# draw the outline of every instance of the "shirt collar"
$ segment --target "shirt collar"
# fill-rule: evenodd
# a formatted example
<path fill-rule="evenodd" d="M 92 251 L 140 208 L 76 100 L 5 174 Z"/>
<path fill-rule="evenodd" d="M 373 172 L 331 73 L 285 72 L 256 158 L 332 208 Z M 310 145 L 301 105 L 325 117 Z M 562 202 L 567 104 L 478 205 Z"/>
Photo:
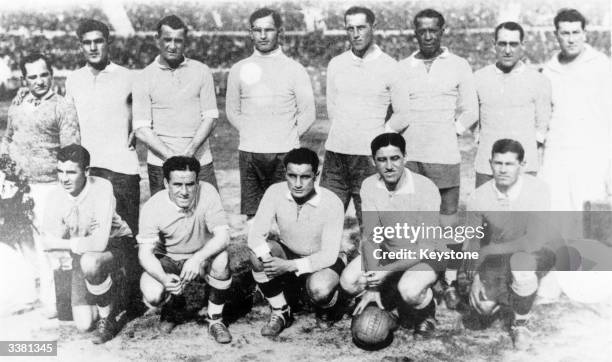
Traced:
<path fill-rule="evenodd" d="M 284 55 L 283 50 L 282 52 L 282 48 L 279 44 L 278 48 L 269 53 L 265 54 L 262 53 L 255 48 L 254 49 L 254 55 L 257 56 L 267 58 L 265 57 L 270 57 L 270 58 L 279 56 Z"/>
<path fill-rule="evenodd" d="M 390 194 L 398 195 L 399 194 L 412 194 L 415 192 L 414 187 L 414 182 L 413 178 L 412 173 L 408 168 L 404 168 L 404 172 L 399 181 L 396 190 L 392 191 L 387 190 L 386 186 L 380 174 L 377 175 L 378 179 L 376 184 L 378 188 L 386 191 Z"/>
<path fill-rule="evenodd" d="M 450 54 L 450 53 L 447 47 L 441 47 L 442 53 L 437 56 L 437 57 L 430 59 L 427 60 L 428 61 L 434 61 L 438 59 L 443 59 L 447 58 Z M 425 59 L 419 59 L 415 56 L 420 53 L 420 50 L 416 51 L 410 55 L 411 63 L 413 66 L 419 63 L 423 63 L 426 61 Z"/>
<path fill-rule="evenodd" d="M 24 102 L 25 101 L 29 103 L 33 103 L 37 105 L 41 103 L 40 102 L 49 100 L 50 99 L 55 95 L 55 92 L 51 89 L 41 98 L 36 98 L 32 93 L 28 91 L 28 92 L 24 98 Z"/>
<path fill-rule="evenodd" d="M 562 51 L 557 51 L 551 59 L 548 64 L 549 67 L 559 72 L 567 71 L 572 65 L 579 64 L 583 62 L 589 61 L 596 57 L 597 53 L 589 44 L 585 43 L 583 52 L 575 59 L 569 63 L 563 64 L 559 62 L 559 56 Z"/>
<path fill-rule="evenodd" d="M 493 66 L 496 74 L 519 74 L 523 72 L 525 70 L 526 66 L 520 59 L 517 63 L 509 73 L 504 73 L 502 70 L 498 68 L 496 62 Z"/>
<path fill-rule="evenodd" d="M 93 179 L 90 176 L 86 178 L 86 182 L 84 187 L 82 191 L 75 197 L 69 194 L 68 193 L 68 198 L 73 202 L 77 204 L 80 204 L 84 199 L 87 195 L 90 189 L 90 185 Z"/>
<path fill-rule="evenodd" d="M 162 63 L 162 60 L 160 55 L 157 55 L 154 61 L 156 65 L 157 64 L 160 69 L 167 70 L 173 70 L 175 69 L 171 68 L 166 64 Z M 187 57 L 183 56 L 183 61 L 178 65 L 176 69 L 186 66 L 188 59 Z"/>
<path fill-rule="evenodd" d="M 517 199 L 522 189 L 523 183 L 523 177 L 519 176 L 516 183 L 509 188 L 506 193 L 502 193 L 496 186 L 494 180 L 492 184 L 498 200 L 504 200 L 513 201 Z"/>
<path fill-rule="evenodd" d="M 319 186 L 315 185 L 315 195 L 304 204 L 309 204 L 314 207 L 318 207 L 320 203 L 321 198 L 320 194 L 320 190 Z M 288 184 L 287 185 L 287 191 L 285 195 L 288 200 L 294 203 L 296 203 L 291 194 Z"/>
<path fill-rule="evenodd" d="M 365 57 L 361 58 L 357 56 L 350 49 L 349 51 L 351 55 L 353 60 L 358 61 L 365 62 L 372 61 L 376 59 L 382 54 L 382 50 L 380 48 L 377 44 L 373 44 L 368 50 L 364 56 Z"/>
<path fill-rule="evenodd" d="M 99 71 L 99 73 L 111 73 L 118 69 L 118 65 L 112 62 L 109 62 L 107 66 L 102 70 Z M 90 74 L 93 74 L 92 69 L 93 71 L 93 67 L 90 66 L 92 65 L 87 64 L 87 68 L 90 72 Z"/>

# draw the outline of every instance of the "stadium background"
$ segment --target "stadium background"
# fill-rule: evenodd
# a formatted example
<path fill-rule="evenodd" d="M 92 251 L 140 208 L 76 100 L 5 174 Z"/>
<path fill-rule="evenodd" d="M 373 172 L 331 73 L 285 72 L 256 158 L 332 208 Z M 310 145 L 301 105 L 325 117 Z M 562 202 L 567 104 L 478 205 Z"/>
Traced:
<path fill-rule="evenodd" d="M 364 4 L 372 8 L 377 15 L 377 43 L 395 58 L 402 59 L 418 49 L 412 31 L 411 17 L 424 7 L 434 7 L 445 15 L 449 29 L 442 42 L 453 52 L 468 59 L 474 71 L 494 60 L 492 29 L 499 21 L 517 20 L 526 26 L 526 60 L 540 66 L 558 48 L 551 21 L 558 9 L 569 6 L 578 8 L 589 19 L 587 41 L 610 56 L 610 3 L 605 0 L 580 1 L 576 0 L 519 0 L 488 2 L 482 0 L 428 1 L 201 1 L 175 2 L 91 1 L 45 2 L 34 0 L 13 1 L 0 0 L 0 131 L 5 128 L 7 106 L 20 83 L 18 64 L 22 56 L 34 51 L 41 51 L 51 56 L 55 71 L 57 89 L 62 92 L 66 74 L 84 64 L 74 32 L 81 17 L 93 17 L 110 24 L 113 30 L 112 61 L 133 69 L 141 69 L 152 61 L 157 52 L 154 38 L 156 22 L 165 15 L 176 14 L 188 23 L 191 34 L 186 55 L 203 62 L 213 68 L 221 120 L 210 139 L 223 203 L 230 216 L 233 247 L 244 243 L 244 220 L 239 214 L 239 192 L 237 162 L 237 133 L 226 121 L 224 110 L 225 79 L 232 64 L 250 55 L 252 48 L 248 35 L 248 15 L 263 4 L 278 9 L 285 21 L 284 52 L 307 67 L 313 83 L 317 100 L 317 120 L 304 139 L 304 145 L 313 148 L 322 156 L 329 126 L 325 106 L 325 69 L 329 60 L 348 48 L 343 29 L 343 11 L 351 5 Z M 566 300 L 553 307 L 541 306 L 534 310 L 535 327 L 534 347 L 525 353 L 513 353 L 506 332 L 500 324 L 483 331 L 463 329 L 455 313 L 439 309 L 437 338 L 416 344 L 408 331 L 397 332 L 394 344 L 382 351 L 371 354 L 357 349 L 350 342 L 348 318 L 330 329 L 320 328 L 312 316 L 302 316 L 277 342 L 260 338 L 258 331 L 269 311 L 263 306 L 255 307 L 252 313 L 230 325 L 230 329 L 236 338 L 226 358 L 219 358 L 228 351 L 208 340 L 205 329 L 193 322 L 183 325 L 170 337 L 158 337 L 154 327 L 157 320 L 154 316 L 143 317 L 129 323 L 117 338 L 100 350 L 92 347 L 87 335 L 79 334 L 71 324 L 60 324 L 60 328 L 33 312 L 0 320 L 0 325 L 12 326 L 0 332 L 0 339 L 60 340 L 61 360 L 106 360 L 111 356 L 116 360 L 270 360 L 282 358 L 292 360 L 379 360 L 394 361 L 425 360 L 568 360 L 604 360 L 608 355 L 612 307 L 597 312 Z M 468 134 L 459 139 L 462 156 L 462 180 L 461 203 L 473 190 L 473 160 L 475 148 L 472 136 Z M 354 241 L 357 234 L 354 218 L 347 217 L 345 241 Z M 149 198 L 146 168 L 142 167 L 141 197 L 143 201 Z M 143 148 L 139 145 L 139 154 L 144 167 Z"/>

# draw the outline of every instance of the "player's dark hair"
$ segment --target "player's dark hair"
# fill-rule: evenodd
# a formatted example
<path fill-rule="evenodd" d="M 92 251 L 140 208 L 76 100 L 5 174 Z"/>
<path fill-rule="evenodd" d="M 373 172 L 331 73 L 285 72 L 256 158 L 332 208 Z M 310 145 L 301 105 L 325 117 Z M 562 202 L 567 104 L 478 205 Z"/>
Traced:
<path fill-rule="evenodd" d="M 515 22 L 510 21 L 508 22 L 503 22 L 496 26 L 494 33 L 495 40 L 496 42 L 498 37 L 498 33 L 501 29 L 505 29 L 511 31 L 518 31 L 520 36 L 520 41 L 522 42 L 524 38 L 524 30 L 521 25 Z"/>
<path fill-rule="evenodd" d="M 373 25 L 375 21 L 375 15 L 371 9 L 365 7 L 357 6 L 353 6 L 346 10 L 344 14 L 344 20 L 346 24 L 346 20 L 347 16 L 351 15 L 360 14 L 364 14 L 366 18 L 366 21 L 371 25 Z"/>
<path fill-rule="evenodd" d="M 319 163 L 319 159 L 317 153 L 307 148 L 299 148 L 293 149 L 287 153 L 283 160 L 283 163 L 286 168 L 289 163 L 298 164 L 308 164 L 312 166 L 312 169 L 315 174 L 318 170 Z"/>
<path fill-rule="evenodd" d="M 379 149 L 383 147 L 392 146 L 399 148 L 403 155 L 405 155 L 406 149 L 406 143 L 404 137 L 397 133 L 384 133 L 377 136 L 373 139 L 371 143 L 371 147 L 372 157 L 374 157 Z"/>
<path fill-rule="evenodd" d="M 525 152 L 523 147 L 520 142 L 510 139 L 498 139 L 494 144 L 492 148 L 491 154 L 491 158 L 498 153 L 502 154 L 510 152 L 516 154 L 519 162 L 523 162 L 524 158 L 524 154 Z"/>
<path fill-rule="evenodd" d="M 160 20 L 158 23 L 156 27 L 158 37 L 159 36 L 161 36 L 161 29 L 163 25 L 166 25 L 175 30 L 184 29 L 184 34 L 186 38 L 188 33 L 188 28 L 187 26 L 178 16 L 174 15 L 168 15 Z"/>
<path fill-rule="evenodd" d="M 57 161 L 62 162 L 71 161 L 77 163 L 82 170 L 86 170 L 90 164 L 90 153 L 83 146 L 75 144 L 71 144 L 59 149 L 57 156 Z"/>
<path fill-rule="evenodd" d="M 89 32 L 94 31 L 100 31 L 107 42 L 109 41 L 109 29 L 107 25 L 101 22 L 94 19 L 88 19 L 81 21 L 77 28 L 76 33 L 79 40 L 82 40 L 83 35 Z"/>
<path fill-rule="evenodd" d="M 23 77 L 26 77 L 26 70 L 25 65 L 33 63 L 41 59 L 45 62 L 46 66 L 52 76 L 53 74 L 53 70 L 49 59 L 41 53 L 36 52 L 27 55 L 20 60 L 19 66 L 22 73 Z"/>
<path fill-rule="evenodd" d="M 250 15 L 249 19 L 249 23 L 250 27 L 253 27 L 254 22 L 258 19 L 266 17 L 271 15 L 275 25 L 276 29 L 280 29 L 282 26 L 282 19 L 279 13 L 272 9 L 264 7 L 256 10 Z"/>
<path fill-rule="evenodd" d="M 586 19 L 580 12 L 575 9 L 570 8 L 566 8 L 560 10 L 554 18 L 553 22 L 556 30 L 559 30 L 559 22 L 580 22 L 583 30 L 585 29 L 586 23 Z"/>
<path fill-rule="evenodd" d="M 442 14 L 434 9 L 429 8 L 420 11 L 414 16 L 413 23 L 415 29 L 416 29 L 418 24 L 417 21 L 420 18 L 430 18 L 437 19 L 438 21 L 438 25 L 441 29 L 445 24 L 445 20 Z"/>
<path fill-rule="evenodd" d="M 164 178 L 168 181 L 170 181 L 170 173 L 173 171 L 190 171 L 195 172 L 197 178 L 200 171 L 201 166 L 198 160 L 193 157 L 179 156 L 173 156 L 165 161 L 162 166 Z"/>

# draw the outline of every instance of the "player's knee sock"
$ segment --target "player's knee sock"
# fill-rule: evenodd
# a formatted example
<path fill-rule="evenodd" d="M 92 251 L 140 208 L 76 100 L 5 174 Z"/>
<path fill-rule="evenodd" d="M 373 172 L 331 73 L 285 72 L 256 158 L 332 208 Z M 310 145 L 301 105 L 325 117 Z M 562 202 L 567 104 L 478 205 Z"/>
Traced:
<path fill-rule="evenodd" d="M 425 293 L 425 295 L 419 304 L 412 307 L 416 310 L 422 310 L 426 308 L 430 305 L 433 300 L 433 292 L 431 288 L 427 288 L 427 290 Z"/>
<path fill-rule="evenodd" d="M 538 280 L 534 271 L 512 271 L 512 276 L 513 278 L 511 286 L 511 303 L 513 311 L 518 315 L 526 315 L 530 310 L 534 302 L 538 285 Z"/>
<path fill-rule="evenodd" d="M 111 303 L 113 299 L 113 280 L 109 274 L 103 282 L 99 284 L 93 284 L 86 279 L 85 281 L 87 290 L 95 297 L 95 301 L 99 311 L 101 318 L 105 318 L 109 316 L 111 311 Z"/>
<path fill-rule="evenodd" d="M 207 312 L 209 317 L 221 315 L 224 306 L 229 296 L 229 289 L 231 285 L 232 281 L 231 277 L 226 280 L 221 280 L 208 276 L 208 283 L 210 287 L 210 292 Z"/>

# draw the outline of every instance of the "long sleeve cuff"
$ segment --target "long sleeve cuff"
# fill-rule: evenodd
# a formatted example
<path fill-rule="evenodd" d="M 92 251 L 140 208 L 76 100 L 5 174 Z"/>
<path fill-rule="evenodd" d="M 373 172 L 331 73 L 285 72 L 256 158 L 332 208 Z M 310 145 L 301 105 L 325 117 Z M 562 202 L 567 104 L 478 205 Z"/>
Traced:
<path fill-rule="evenodd" d="M 267 243 L 265 242 L 260 245 L 251 248 L 252 250 L 258 258 L 260 258 L 271 253 L 271 251 Z"/>
<path fill-rule="evenodd" d="M 294 273 L 298 276 L 302 275 L 300 274 L 310 273 L 313 271 L 312 268 L 310 261 L 306 256 L 305 258 L 295 259 L 294 261 L 298 270 Z"/>
<path fill-rule="evenodd" d="M 545 143 L 546 138 L 546 134 L 545 134 L 541 132 L 536 132 L 536 141 L 540 143 Z"/>
<path fill-rule="evenodd" d="M 136 129 L 144 127 L 151 128 L 151 120 L 133 120 L 132 125 L 133 125 L 133 129 L 136 130 Z"/>
<path fill-rule="evenodd" d="M 207 118 L 219 118 L 219 113 L 217 109 L 209 109 L 211 110 L 206 110 L 201 112 L 201 117 L 202 119 Z"/>
<path fill-rule="evenodd" d="M 75 237 L 70 239 L 70 245 L 71 251 L 75 254 L 81 254 L 81 253 L 78 248 L 81 239 L 77 237 Z"/>

